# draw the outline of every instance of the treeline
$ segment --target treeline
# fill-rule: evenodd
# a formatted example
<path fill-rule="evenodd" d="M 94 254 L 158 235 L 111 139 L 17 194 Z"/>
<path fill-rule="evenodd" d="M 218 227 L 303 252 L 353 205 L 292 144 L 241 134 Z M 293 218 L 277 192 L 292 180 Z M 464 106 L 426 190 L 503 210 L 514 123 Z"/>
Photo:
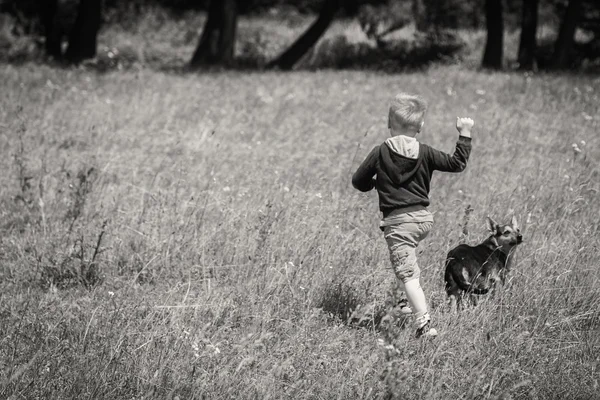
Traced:
<path fill-rule="evenodd" d="M 112 18 L 126 18 L 142 13 L 150 7 L 161 7 L 176 13 L 191 10 L 204 10 L 208 15 L 189 65 L 194 68 L 206 65 L 229 65 L 233 63 L 238 17 L 243 14 L 264 12 L 274 9 L 284 9 L 302 13 L 317 13 L 314 23 L 287 49 L 266 66 L 272 68 L 291 69 L 320 38 L 337 16 L 358 17 L 365 34 L 379 43 L 385 43 L 382 37 L 413 22 L 419 31 L 428 32 L 450 31 L 462 28 L 486 28 L 487 37 L 481 63 L 484 68 L 499 69 L 504 68 L 504 34 L 507 29 L 520 29 L 518 68 L 528 70 L 537 69 L 537 30 L 542 23 L 552 22 L 559 27 L 548 68 L 568 69 L 572 61 L 576 28 L 582 28 L 591 33 L 596 44 L 600 41 L 600 1 L 596 0 L 341 0 L 81 0 L 0 0 L 0 11 L 13 14 L 26 31 L 37 31 L 43 35 L 45 52 L 50 57 L 61 62 L 76 63 L 96 56 L 97 37 L 101 24 Z M 70 21 L 65 21 L 65 15 L 71 16 Z"/>

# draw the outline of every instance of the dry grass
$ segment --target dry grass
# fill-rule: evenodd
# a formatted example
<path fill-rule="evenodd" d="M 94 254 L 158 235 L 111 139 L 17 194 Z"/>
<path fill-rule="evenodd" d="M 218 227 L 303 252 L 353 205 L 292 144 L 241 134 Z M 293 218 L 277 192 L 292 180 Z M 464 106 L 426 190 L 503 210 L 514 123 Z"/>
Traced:
<path fill-rule="evenodd" d="M 599 205 L 599 80 L 563 76 L 492 75 L 448 67 L 397 76 L 358 72 L 168 75 L 144 70 L 97 75 L 81 69 L 63 70 L 27 65 L 20 68 L 1 66 L 0 129 L 1 166 L 0 223 L 0 398 L 211 398 L 272 398 L 591 399 L 598 394 L 600 341 Z M 344 313 L 360 304 L 381 306 L 389 279 L 387 250 L 377 227 L 376 195 L 356 193 L 349 184 L 350 174 L 371 147 L 385 138 L 385 107 L 391 95 L 400 90 L 420 93 L 432 103 L 422 140 L 450 152 L 457 134 L 452 126 L 456 115 L 470 115 L 476 120 L 474 151 L 467 171 L 459 175 L 436 174 L 431 195 L 436 225 L 421 247 L 420 262 L 440 338 L 418 342 L 402 325 L 379 331 L 343 323 Z M 447 250 L 458 242 L 462 209 L 472 204 L 471 242 L 484 238 L 484 215 L 506 220 L 516 213 L 524 226 L 525 243 L 519 248 L 511 283 L 496 299 L 456 316 L 446 313 L 441 266 Z M 579 154 L 570 145 L 584 140 Z"/>

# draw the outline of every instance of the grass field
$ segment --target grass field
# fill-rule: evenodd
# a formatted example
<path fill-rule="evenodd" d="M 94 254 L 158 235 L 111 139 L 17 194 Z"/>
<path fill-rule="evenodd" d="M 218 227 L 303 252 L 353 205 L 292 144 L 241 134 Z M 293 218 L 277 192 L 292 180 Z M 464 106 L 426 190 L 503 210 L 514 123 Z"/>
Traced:
<path fill-rule="evenodd" d="M 481 73 L 448 66 L 417 73 L 390 75 L 353 71 L 242 74 L 238 72 L 173 75 L 145 70 L 95 74 L 86 70 L 2 65 L 0 107 L 0 274 L 0 398 L 183 399 L 276 398 L 311 399 L 391 398 L 404 399 L 597 399 L 600 392 L 600 136 L 600 79 L 587 77 Z M 397 324 L 376 328 L 344 322 L 349 310 L 383 309 L 386 290 L 392 278 L 385 243 L 378 228 L 376 194 L 353 191 L 349 177 L 372 146 L 386 139 L 386 109 L 389 99 L 398 91 L 419 92 L 431 103 L 421 140 L 449 152 L 456 142 L 455 116 L 471 116 L 476 122 L 472 158 L 464 174 L 435 174 L 431 196 L 436 224 L 419 249 L 423 283 L 440 336 L 434 340 L 414 340 L 412 325 Z M 495 299 L 453 316 L 446 307 L 441 268 L 447 251 L 458 242 L 463 211 L 471 203 L 470 243 L 486 237 L 485 215 L 507 222 L 514 213 L 520 220 L 525 242 L 518 248 L 511 280 Z"/>

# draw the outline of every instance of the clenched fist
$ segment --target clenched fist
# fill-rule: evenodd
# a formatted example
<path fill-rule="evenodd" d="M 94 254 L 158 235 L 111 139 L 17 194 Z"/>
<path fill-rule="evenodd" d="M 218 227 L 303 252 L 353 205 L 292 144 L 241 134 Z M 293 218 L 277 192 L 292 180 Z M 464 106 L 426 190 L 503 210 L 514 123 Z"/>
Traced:
<path fill-rule="evenodd" d="M 461 136 L 470 137 L 471 137 L 471 130 L 474 124 L 474 121 L 470 118 L 461 117 L 457 117 L 456 127 L 459 132 Z"/>

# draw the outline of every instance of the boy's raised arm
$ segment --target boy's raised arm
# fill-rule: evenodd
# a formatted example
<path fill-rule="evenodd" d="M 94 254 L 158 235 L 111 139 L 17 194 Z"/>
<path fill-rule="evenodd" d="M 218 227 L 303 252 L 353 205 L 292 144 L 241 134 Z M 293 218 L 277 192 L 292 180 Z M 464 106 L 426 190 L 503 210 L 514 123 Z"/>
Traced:
<path fill-rule="evenodd" d="M 431 148 L 431 157 L 429 161 L 434 169 L 444 172 L 462 172 L 466 167 L 471 150 L 471 129 L 474 123 L 472 119 L 468 118 L 461 118 L 457 117 L 456 127 L 460 134 L 454 153 L 450 155 L 438 150 Z"/>
<path fill-rule="evenodd" d="M 372 190 L 375 186 L 375 181 L 373 178 L 376 174 L 376 166 L 379 154 L 379 146 L 376 146 L 369 154 L 356 171 L 353 175 L 352 179 L 352 183 L 353 187 L 360 191 L 365 192 Z"/>

